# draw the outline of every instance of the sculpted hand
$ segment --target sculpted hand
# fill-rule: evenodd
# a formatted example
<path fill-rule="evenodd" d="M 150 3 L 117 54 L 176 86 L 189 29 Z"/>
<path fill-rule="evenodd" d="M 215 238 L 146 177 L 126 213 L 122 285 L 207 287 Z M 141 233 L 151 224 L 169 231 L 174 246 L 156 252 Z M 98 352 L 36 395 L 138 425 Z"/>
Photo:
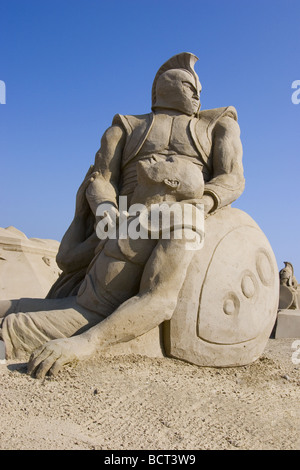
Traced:
<path fill-rule="evenodd" d="M 79 337 L 66 338 L 58 339 L 50 341 L 39 348 L 32 353 L 28 365 L 28 373 L 37 378 L 44 378 L 47 373 L 50 375 L 56 375 L 64 365 L 80 360 L 90 355 L 94 352 L 94 349 L 89 343 L 78 336 Z"/>
<path fill-rule="evenodd" d="M 116 228 L 118 224 L 118 221 L 120 214 L 117 208 L 111 204 L 102 204 L 107 210 L 101 210 L 101 204 L 99 207 L 99 212 L 97 209 L 96 216 L 96 234 L 100 240 L 105 240 Z"/>
<path fill-rule="evenodd" d="M 117 201 L 116 199 L 117 195 L 115 187 L 99 172 L 97 171 L 93 173 L 90 184 L 88 186 L 85 194 L 88 202 L 93 213 L 96 214 L 97 209 L 99 205 L 104 202 L 112 202 L 116 207 Z"/>
<path fill-rule="evenodd" d="M 94 166 L 92 165 L 89 169 L 84 179 L 77 192 L 76 199 L 76 208 L 75 212 L 77 216 L 79 216 L 84 215 L 89 207 L 89 204 L 86 197 L 86 191 L 89 186 L 89 185 L 93 183 L 97 177 L 99 173 L 98 171 L 94 171 Z"/>
<path fill-rule="evenodd" d="M 213 207 L 214 205 L 214 201 L 212 197 L 208 195 L 204 195 L 201 201 L 204 205 L 204 207 L 205 217 L 208 214 Z"/>
<path fill-rule="evenodd" d="M 205 195 L 200 199 L 191 199 L 183 201 L 186 203 L 199 204 L 203 204 L 204 212 L 205 217 L 206 217 L 214 206 L 215 205 L 214 200 L 210 195 Z"/>

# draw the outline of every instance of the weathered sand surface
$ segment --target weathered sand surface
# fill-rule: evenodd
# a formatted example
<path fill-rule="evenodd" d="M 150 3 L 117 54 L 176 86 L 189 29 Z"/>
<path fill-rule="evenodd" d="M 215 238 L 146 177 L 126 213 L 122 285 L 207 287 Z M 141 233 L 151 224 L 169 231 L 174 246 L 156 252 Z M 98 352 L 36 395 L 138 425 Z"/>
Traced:
<path fill-rule="evenodd" d="M 300 449 L 300 366 L 292 363 L 292 339 L 276 340 L 270 339 L 264 355 L 254 364 L 238 368 L 218 369 L 202 368 L 172 359 L 153 359 L 140 356 L 105 358 L 100 357 L 65 368 L 57 377 L 40 380 L 34 379 L 26 374 L 26 365 L 13 363 L 0 366 L 0 449 L 130 449 L 171 450 L 218 449 Z"/>
<path fill-rule="evenodd" d="M 34 238 L 28 238 L 23 232 L 12 226 L 5 228 L 0 227 L 0 299 L 18 299 L 22 297 L 37 298 L 44 298 L 52 285 L 57 279 L 61 271 L 58 267 L 55 259 L 59 246 L 59 242 L 54 240 Z"/>

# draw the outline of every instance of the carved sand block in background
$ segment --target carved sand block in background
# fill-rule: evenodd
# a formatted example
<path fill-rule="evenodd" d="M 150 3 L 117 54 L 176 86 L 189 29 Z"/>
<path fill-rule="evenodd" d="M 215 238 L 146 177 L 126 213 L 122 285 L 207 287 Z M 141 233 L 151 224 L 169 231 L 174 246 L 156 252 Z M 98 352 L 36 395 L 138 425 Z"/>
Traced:
<path fill-rule="evenodd" d="M 55 260 L 59 246 L 59 242 L 54 240 L 48 240 L 33 238 L 28 239 L 25 234 L 13 227 L 0 228 L 0 299 L 14 299 L 22 297 L 31 297 L 35 298 L 45 296 L 48 292 L 51 286 L 58 278 L 60 271 Z"/>

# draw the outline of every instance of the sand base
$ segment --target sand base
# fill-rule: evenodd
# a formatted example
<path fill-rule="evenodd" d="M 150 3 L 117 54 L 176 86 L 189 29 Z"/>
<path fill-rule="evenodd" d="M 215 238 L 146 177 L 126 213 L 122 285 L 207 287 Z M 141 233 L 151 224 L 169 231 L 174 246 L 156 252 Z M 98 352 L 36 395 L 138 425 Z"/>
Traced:
<path fill-rule="evenodd" d="M 136 356 L 96 358 L 64 369 L 57 377 L 38 380 L 26 375 L 26 364 L 10 363 L 0 366 L 0 414 L 1 418 L 0 449 L 103 449 L 107 450 L 126 449 L 170 450 L 219 449 L 300 449 L 300 413 L 299 408 L 300 386 L 300 363 L 300 354 L 292 347 L 294 339 L 270 339 L 264 354 L 258 361 L 248 366 L 224 369 L 202 368 L 173 359 Z"/>

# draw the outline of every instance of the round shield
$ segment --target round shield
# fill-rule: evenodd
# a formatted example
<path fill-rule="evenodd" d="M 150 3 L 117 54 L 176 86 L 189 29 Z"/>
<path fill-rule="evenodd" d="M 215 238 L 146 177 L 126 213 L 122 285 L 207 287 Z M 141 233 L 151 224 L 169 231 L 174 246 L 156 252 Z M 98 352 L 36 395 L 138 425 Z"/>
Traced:
<path fill-rule="evenodd" d="M 279 282 L 276 261 L 267 239 L 261 230 L 247 226 L 241 226 L 234 229 L 219 241 L 207 270 L 200 297 L 198 324 L 198 334 L 201 339 L 216 344 L 235 344 L 245 342 L 256 338 L 263 331 L 273 318 L 278 306 Z"/>

